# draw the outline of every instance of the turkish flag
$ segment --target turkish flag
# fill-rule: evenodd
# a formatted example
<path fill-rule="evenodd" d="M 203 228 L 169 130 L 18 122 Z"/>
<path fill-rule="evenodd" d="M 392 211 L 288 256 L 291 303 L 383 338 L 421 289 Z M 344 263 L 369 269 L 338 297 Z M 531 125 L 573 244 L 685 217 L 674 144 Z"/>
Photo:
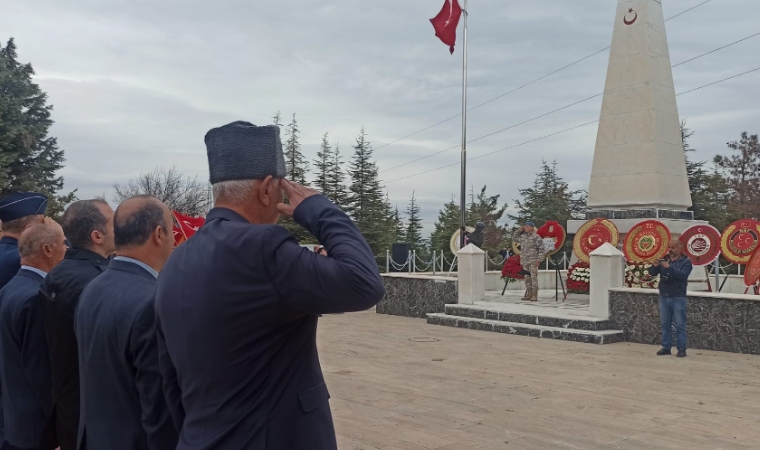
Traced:
<path fill-rule="evenodd" d="M 462 9 L 457 0 L 445 0 L 443 7 L 437 16 L 430 20 L 435 30 L 436 36 L 445 44 L 449 46 L 451 55 L 453 54 L 456 41 L 456 30 L 462 13 Z"/>
<path fill-rule="evenodd" d="M 205 218 L 201 217 L 193 218 L 174 211 L 172 212 L 179 227 L 175 226 L 175 242 L 178 245 L 184 241 L 191 238 L 205 222 Z M 179 231 L 183 239 L 178 241 L 178 239 L 176 231 Z"/>
<path fill-rule="evenodd" d="M 185 241 L 186 240 L 183 234 L 181 229 L 175 224 L 173 226 L 173 234 L 175 243 L 175 247 L 179 245 Z"/>

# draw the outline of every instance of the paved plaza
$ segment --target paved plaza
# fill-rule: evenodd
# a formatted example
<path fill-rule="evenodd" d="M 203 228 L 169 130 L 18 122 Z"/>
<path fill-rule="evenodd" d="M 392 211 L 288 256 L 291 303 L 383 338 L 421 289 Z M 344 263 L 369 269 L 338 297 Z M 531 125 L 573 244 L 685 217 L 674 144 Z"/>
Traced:
<path fill-rule="evenodd" d="M 330 393 L 340 450 L 583 449 L 760 449 L 760 356 L 692 350 L 688 358 L 655 357 L 657 347 L 624 343 L 601 346 L 428 325 L 424 320 L 382 315 L 372 311 L 322 317 L 318 335 L 320 354 Z"/>

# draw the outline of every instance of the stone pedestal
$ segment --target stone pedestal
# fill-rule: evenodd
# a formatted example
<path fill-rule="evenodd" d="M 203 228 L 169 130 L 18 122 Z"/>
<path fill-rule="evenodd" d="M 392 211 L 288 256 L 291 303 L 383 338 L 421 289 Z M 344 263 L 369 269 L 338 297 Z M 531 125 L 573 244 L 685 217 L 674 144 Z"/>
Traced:
<path fill-rule="evenodd" d="M 590 269 L 591 273 L 590 282 L 590 297 L 589 312 L 591 316 L 607 319 L 609 316 L 609 289 L 623 287 L 624 277 L 624 268 L 625 262 L 623 253 L 610 244 L 607 242 L 590 254 Z"/>
<path fill-rule="evenodd" d="M 485 252 L 472 244 L 469 244 L 457 253 L 458 263 L 458 304 L 472 304 L 485 298 Z"/>

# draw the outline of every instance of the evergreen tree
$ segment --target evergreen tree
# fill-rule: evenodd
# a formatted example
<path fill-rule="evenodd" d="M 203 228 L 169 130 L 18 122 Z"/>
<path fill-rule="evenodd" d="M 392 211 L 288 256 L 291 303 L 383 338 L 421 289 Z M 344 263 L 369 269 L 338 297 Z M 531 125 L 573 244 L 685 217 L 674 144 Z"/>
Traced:
<path fill-rule="evenodd" d="M 550 165 L 542 160 L 542 169 L 536 176 L 533 187 L 519 190 L 522 200 L 515 200 L 518 211 L 517 215 L 509 215 L 510 219 L 515 220 L 521 224 L 529 220 L 535 222 L 538 227 L 548 220 L 558 221 L 563 227 L 567 227 L 567 221 L 571 219 L 583 219 L 587 210 L 586 202 L 587 192 L 580 190 L 571 192 L 568 185 L 558 174 L 556 161 Z"/>
<path fill-rule="evenodd" d="M 334 197 L 333 193 L 331 192 L 330 175 L 330 169 L 333 159 L 332 153 L 333 152 L 328 139 L 328 133 L 324 133 L 320 149 L 317 153 L 317 158 L 314 162 L 315 172 L 315 189 L 319 190 L 324 195 L 329 198 Z"/>
<path fill-rule="evenodd" d="M 384 257 L 393 237 L 392 217 L 390 205 L 382 193 L 382 186 L 378 177 L 378 170 L 376 164 L 372 159 L 373 151 L 363 127 L 354 144 L 354 153 L 350 165 L 349 173 L 351 180 L 348 199 L 347 210 L 359 229 L 363 234 L 375 255 Z"/>
<path fill-rule="evenodd" d="M 682 141 L 685 154 L 688 180 L 691 193 L 692 205 L 689 209 L 694 212 L 694 219 L 707 221 L 721 230 L 730 223 L 731 215 L 729 209 L 729 191 L 728 184 L 720 172 L 716 170 L 709 171 L 704 167 L 707 161 L 690 161 L 689 153 L 694 152 L 689 143 L 689 138 L 693 136 L 694 132 L 686 127 L 686 123 L 682 121 L 681 126 Z"/>
<path fill-rule="evenodd" d="M 422 211 L 416 201 L 414 190 L 409 204 L 406 210 L 407 224 L 405 230 L 405 242 L 408 243 L 413 250 L 420 251 L 424 249 L 424 244 L 421 232 L 423 228 L 420 215 Z"/>
<path fill-rule="evenodd" d="M 476 196 L 471 193 L 471 202 L 468 213 L 468 225 L 473 226 L 478 222 L 482 222 L 485 226 L 483 249 L 488 252 L 491 256 L 495 256 L 506 244 L 508 233 L 507 227 L 498 224 L 504 215 L 507 208 L 506 204 L 500 206 L 499 201 L 500 195 L 487 196 L 486 191 L 487 187 L 483 186 L 479 193 Z"/>
<path fill-rule="evenodd" d="M 731 192 L 730 199 L 730 207 L 734 213 L 744 218 L 760 218 L 760 144 L 758 140 L 758 135 L 750 135 L 746 132 L 743 132 L 739 141 L 728 142 L 726 146 L 740 153 L 729 156 L 717 155 L 714 160 L 717 166 L 724 171 Z"/>
<path fill-rule="evenodd" d="M 430 244 L 431 250 L 438 252 L 442 251 L 448 260 L 452 261 L 454 256 L 450 249 L 450 240 L 452 236 L 460 227 L 460 219 L 461 209 L 458 203 L 452 198 L 448 203 L 444 204 L 443 209 L 439 210 L 438 218 L 434 225 L 434 230 L 431 235 L 430 240 Z"/>
<path fill-rule="evenodd" d="M 392 218 L 394 234 L 393 239 L 393 243 L 402 243 L 406 238 L 406 229 L 402 220 L 397 206 L 394 207 L 393 218 Z"/>
<path fill-rule="evenodd" d="M 287 127 L 286 134 L 288 138 L 284 147 L 285 161 L 289 180 L 302 185 L 308 185 L 306 175 L 308 172 L 308 163 L 301 150 L 301 145 L 299 140 L 300 130 L 298 126 L 295 113 L 294 112 L 291 123 Z"/>
<path fill-rule="evenodd" d="M 346 188 L 345 181 L 346 174 L 342 167 L 343 163 L 340 153 L 340 146 L 336 145 L 335 149 L 332 152 L 332 158 L 329 164 L 327 172 L 327 183 L 329 187 L 329 193 L 328 198 L 340 208 L 345 210 L 348 206 L 348 199 L 349 195 Z"/>
<path fill-rule="evenodd" d="M 272 117 L 273 123 L 275 125 L 281 128 L 282 130 L 283 125 L 281 119 L 281 115 L 280 111 L 276 111 L 278 112 Z"/>
<path fill-rule="evenodd" d="M 0 167 L 0 196 L 5 196 L 14 192 L 25 191 L 35 191 L 49 196 L 48 215 L 58 217 L 62 212 L 65 205 L 75 200 L 75 191 L 64 195 L 56 195 L 63 187 L 63 178 L 55 175 L 57 171 L 63 167 L 64 151 L 59 149 L 56 138 L 48 136 L 48 131 L 53 122 L 51 118 L 52 105 L 47 105 L 47 95 L 31 80 L 35 72 L 30 64 L 22 64 L 17 61 L 16 45 L 12 37 L 4 47 L 0 44 Z"/>

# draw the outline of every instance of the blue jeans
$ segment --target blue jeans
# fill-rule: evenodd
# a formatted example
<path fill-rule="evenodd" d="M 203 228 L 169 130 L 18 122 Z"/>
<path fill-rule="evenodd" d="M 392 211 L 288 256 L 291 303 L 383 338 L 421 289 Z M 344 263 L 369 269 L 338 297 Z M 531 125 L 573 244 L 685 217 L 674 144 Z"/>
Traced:
<path fill-rule="evenodd" d="M 659 296 L 659 303 L 662 339 L 662 348 L 670 350 L 672 346 L 672 323 L 675 322 L 676 334 L 676 348 L 679 350 L 686 350 L 687 340 L 687 330 L 686 326 L 687 308 L 687 297 L 669 297 Z"/>

